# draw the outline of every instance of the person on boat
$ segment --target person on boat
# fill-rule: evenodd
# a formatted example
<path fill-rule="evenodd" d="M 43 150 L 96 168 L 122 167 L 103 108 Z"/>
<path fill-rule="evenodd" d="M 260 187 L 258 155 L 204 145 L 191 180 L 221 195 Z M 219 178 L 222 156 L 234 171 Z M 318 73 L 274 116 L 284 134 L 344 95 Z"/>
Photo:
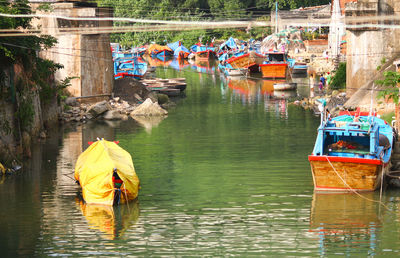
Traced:
<path fill-rule="evenodd" d="M 121 193 L 121 187 L 123 183 L 122 179 L 119 176 L 116 168 L 114 168 L 113 173 L 112 182 L 113 180 L 114 188 L 114 192 L 115 190 L 114 197 L 114 205 L 118 205 L 120 201 Z"/>
<path fill-rule="evenodd" d="M 112 180 L 114 184 L 114 188 L 116 188 L 120 189 L 122 185 L 123 181 L 122 180 L 119 176 L 117 172 L 117 170 L 118 169 L 114 168 Z"/>
<path fill-rule="evenodd" d="M 327 107 L 326 110 L 326 118 L 327 120 L 331 120 L 332 118 L 331 119 L 331 114 L 328 109 Z"/>

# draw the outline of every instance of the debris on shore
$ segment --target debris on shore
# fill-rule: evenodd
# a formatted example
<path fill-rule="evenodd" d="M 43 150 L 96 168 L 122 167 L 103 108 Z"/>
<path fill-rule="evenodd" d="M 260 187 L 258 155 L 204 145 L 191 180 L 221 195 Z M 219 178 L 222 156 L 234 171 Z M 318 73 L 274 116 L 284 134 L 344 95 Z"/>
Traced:
<path fill-rule="evenodd" d="M 164 115 L 168 114 L 167 109 L 175 104 L 171 101 L 167 95 L 156 92 L 150 89 L 143 83 L 137 80 L 127 77 L 115 81 L 114 89 L 112 98 L 91 104 L 84 103 L 79 101 L 79 98 L 67 98 L 65 102 L 67 108 L 62 114 L 60 118 L 61 121 L 66 123 L 73 122 L 83 123 L 89 120 L 99 119 L 108 120 L 128 120 L 130 115 L 135 116 L 151 116 Z"/>
<path fill-rule="evenodd" d="M 293 102 L 293 104 L 298 105 L 304 108 L 304 109 L 308 109 L 312 110 L 315 114 L 319 114 L 320 112 L 318 107 L 320 103 L 319 100 L 321 99 L 325 99 L 326 103 L 326 107 L 333 116 L 337 115 L 339 112 L 346 109 L 344 105 L 348 99 L 345 92 L 341 92 L 341 93 L 335 90 L 328 94 L 321 96 L 317 96 L 310 98 L 304 98 L 301 100 L 297 100 Z"/>

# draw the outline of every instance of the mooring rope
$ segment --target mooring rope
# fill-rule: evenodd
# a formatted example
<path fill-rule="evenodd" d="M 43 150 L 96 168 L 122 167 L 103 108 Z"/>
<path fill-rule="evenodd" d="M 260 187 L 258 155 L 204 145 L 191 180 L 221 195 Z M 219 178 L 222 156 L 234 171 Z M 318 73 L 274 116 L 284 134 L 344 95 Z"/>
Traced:
<path fill-rule="evenodd" d="M 357 195 L 361 198 L 368 200 L 372 202 L 375 202 L 381 205 L 386 208 L 386 209 L 390 211 L 389 207 L 386 206 L 381 200 L 377 201 L 366 197 L 362 195 L 357 191 L 348 185 L 347 183 L 340 175 L 336 170 L 331 162 L 328 157 L 329 156 L 325 156 L 327 160 L 333 169 L 334 171 L 337 175 L 342 181 L 349 189 L 349 190 Z M 383 170 L 382 172 L 381 189 L 382 192 L 383 176 Z M 382 166 L 382 171 L 383 169 L 383 164 Z"/>
<path fill-rule="evenodd" d="M 124 188 L 124 192 L 123 190 L 124 194 L 125 192 L 126 204 L 128 208 L 128 213 L 130 211 L 128 199 L 126 186 L 125 182 L 123 182 Z"/>

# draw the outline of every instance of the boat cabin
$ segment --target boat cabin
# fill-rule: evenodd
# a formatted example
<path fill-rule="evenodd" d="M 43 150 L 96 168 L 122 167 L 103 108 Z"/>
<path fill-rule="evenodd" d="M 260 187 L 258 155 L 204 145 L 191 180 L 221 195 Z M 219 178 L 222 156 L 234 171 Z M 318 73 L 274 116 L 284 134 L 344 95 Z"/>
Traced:
<path fill-rule="evenodd" d="M 389 139 L 392 133 L 389 127 L 385 123 L 384 121 L 376 117 L 370 117 L 366 116 L 356 117 L 345 115 L 327 121 L 319 127 L 317 140 L 313 152 L 314 155 L 321 155 L 358 158 L 375 159 L 383 159 L 384 162 L 390 159 L 392 139 Z"/>
<path fill-rule="evenodd" d="M 286 58 L 286 54 L 282 52 L 272 52 L 267 54 L 266 61 L 268 63 L 283 63 L 287 61 Z"/>

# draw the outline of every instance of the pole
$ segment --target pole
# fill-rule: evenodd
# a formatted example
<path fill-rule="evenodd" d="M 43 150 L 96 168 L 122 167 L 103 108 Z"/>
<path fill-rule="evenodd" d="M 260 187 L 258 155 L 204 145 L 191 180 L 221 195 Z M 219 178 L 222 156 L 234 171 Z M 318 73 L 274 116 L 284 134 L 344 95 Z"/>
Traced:
<path fill-rule="evenodd" d="M 275 33 L 279 32 L 278 31 L 278 2 L 277 0 L 275 4 L 276 8 L 276 12 L 275 23 Z"/>

